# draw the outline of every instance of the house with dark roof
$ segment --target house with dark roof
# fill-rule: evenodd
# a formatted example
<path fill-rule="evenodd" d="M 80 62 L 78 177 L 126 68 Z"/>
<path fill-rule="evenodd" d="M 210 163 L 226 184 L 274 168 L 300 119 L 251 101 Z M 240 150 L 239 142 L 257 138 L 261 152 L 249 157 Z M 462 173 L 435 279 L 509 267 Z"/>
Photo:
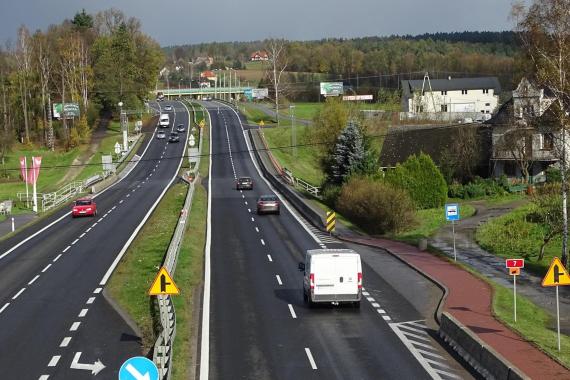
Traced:
<path fill-rule="evenodd" d="M 538 87 L 524 77 L 513 92 L 512 98 L 500 107 L 497 113 L 489 122 L 492 127 L 492 144 L 491 165 L 492 175 L 496 177 L 504 175 L 510 178 L 519 178 L 526 177 L 534 183 L 546 181 L 546 170 L 550 165 L 555 165 L 559 162 L 561 147 L 561 133 L 554 128 L 550 120 L 550 114 L 549 110 L 553 103 L 553 96 L 549 91 Z"/>
<path fill-rule="evenodd" d="M 483 120 L 488 120 L 497 107 L 501 90 L 501 85 L 496 77 L 460 78 L 437 79 L 431 80 L 427 76 L 422 80 L 402 80 L 403 91 L 402 98 L 402 107 L 404 112 L 413 113 L 478 113 L 489 116 L 482 117 Z"/>

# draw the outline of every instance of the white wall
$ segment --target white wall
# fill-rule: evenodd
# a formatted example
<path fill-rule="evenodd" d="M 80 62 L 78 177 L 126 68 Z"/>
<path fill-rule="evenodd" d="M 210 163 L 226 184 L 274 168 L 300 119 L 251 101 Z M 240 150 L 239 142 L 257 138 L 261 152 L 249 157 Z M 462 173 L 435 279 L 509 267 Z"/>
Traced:
<path fill-rule="evenodd" d="M 478 90 L 467 90 L 467 94 L 462 94 L 462 90 L 454 91 L 447 91 L 447 95 L 442 95 L 442 91 L 434 91 L 432 98 L 432 93 L 427 90 L 423 96 L 415 96 L 408 100 L 409 112 L 418 112 L 416 105 L 423 105 L 423 112 L 442 112 L 441 105 L 447 105 L 447 112 L 470 112 L 487 113 L 492 114 L 497 107 L 499 99 L 498 95 L 495 95 L 493 89 L 489 89 L 487 95 L 482 88 Z"/>

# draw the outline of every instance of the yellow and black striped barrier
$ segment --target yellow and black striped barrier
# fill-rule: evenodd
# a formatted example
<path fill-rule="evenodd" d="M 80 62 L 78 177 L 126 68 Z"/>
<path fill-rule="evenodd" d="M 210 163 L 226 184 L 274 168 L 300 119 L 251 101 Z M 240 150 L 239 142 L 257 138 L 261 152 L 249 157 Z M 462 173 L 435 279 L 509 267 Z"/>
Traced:
<path fill-rule="evenodd" d="M 328 211 L 326 215 L 326 228 L 327 232 L 331 233 L 335 230 L 336 222 L 336 213 L 332 211 Z"/>

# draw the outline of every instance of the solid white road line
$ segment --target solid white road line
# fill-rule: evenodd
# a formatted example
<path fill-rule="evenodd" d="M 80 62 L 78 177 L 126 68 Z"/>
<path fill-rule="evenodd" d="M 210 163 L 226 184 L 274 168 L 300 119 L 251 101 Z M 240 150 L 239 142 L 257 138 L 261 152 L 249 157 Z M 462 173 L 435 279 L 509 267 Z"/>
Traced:
<path fill-rule="evenodd" d="M 0 315 L 10 304 L 11 303 L 6 303 L 1 309 L 0 307 Z"/>
<path fill-rule="evenodd" d="M 78 317 L 81 318 L 85 317 L 86 313 L 87 315 L 88 309 L 82 309 L 79 314 Z"/>
<path fill-rule="evenodd" d="M 27 288 L 22 288 L 17 294 L 12 297 L 12 300 L 14 300 L 18 298 L 26 289 Z"/>
<path fill-rule="evenodd" d="M 282 281 L 279 275 L 276 275 L 276 278 L 279 285 L 282 285 Z"/>
<path fill-rule="evenodd" d="M 207 218 L 206 243 L 205 245 L 204 268 L 204 286 L 202 306 L 203 309 L 202 314 L 201 341 L 200 370 L 200 380 L 208 380 L 209 376 L 209 344 L 210 306 L 211 265 L 210 257 L 211 243 L 211 221 L 212 191 L 212 155 L 209 155 L 208 195 Z M 210 126 L 209 147 L 209 151 L 212 152 L 212 129 Z"/>
<path fill-rule="evenodd" d="M 270 262 L 272 262 L 273 261 L 271 255 L 268 254 L 267 257 Z"/>
<path fill-rule="evenodd" d="M 53 264 L 48 264 L 41 272 L 43 273 L 48 270 L 51 266 Z"/>
<path fill-rule="evenodd" d="M 87 301 L 86 303 L 88 304 L 92 304 L 95 300 L 95 297 L 90 297 Z"/>
<path fill-rule="evenodd" d="M 296 319 L 297 317 L 292 305 L 290 304 L 288 304 L 288 307 L 290 312 L 293 319 Z"/>
<path fill-rule="evenodd" d="M 74 322 L 70 328 L 69 332 L 70 331 L 77 331 L 81 323 L 82 322 Z"/>
<path fill-rule="evenodd" d="M 40 276 L 41 275 L 36 275 L 32 280 L 28 282 L 28 285 L 32 285 Z"/>
<path fill-rule="evenodd" d="M 60 345 L 60 347 L 67 347 L 69 344 L 71 340 L 71 337 L 65 337 L 62 341 Z"/>
<path fill-rule="evenodd" d="M 305 351 L 309 361 L 312 369 L 314 370 L 318 369 L 317 368 L 315 361 L 311 352 L 309 348 L 305 348 Z"/>
<path fill-rule="evenodd" d="M 67 246 L 62 252 L 64 253 L 68 251 L 71 247 L 72 246 Z"/>
<path fill-rule="evenodd" d="M 154 204 L 151 206 L 141 222 L 134 231 L 129 238 L 105 274 L 100 282 L 100 286 L 104 286 L 108 280 L 118 264 L 135 238 L 138 234 L 150 216 L 162 199 L 169 188 L 176 178 L 182 164 L 184 155 L 182 155 L 179 162 L 178 166 L 171 179 L 165 186 L 163 190 L 156 200 Z M 186 109 L 186 110 L 190 119 L 190 114 L 184 103 L 182 103 Z M 186 134 L 186 139 L 184 147 L 188 142 L 188 134 Z M 127 193 L 127 198 L 129 195 Z"/>
<path fill-rule="evenodd" d="M 53 261 L 54 262 L 55 262 L 61 258 L 62 254 L 60 254 L 54 258 Z"/>
<path fill-rule="evenodd" d="M 59 361 L 61 357 L 60 355 L 55 355 L 57 356 L 53 356 L 48 364 L 48 367 L 55 367 Z"/>

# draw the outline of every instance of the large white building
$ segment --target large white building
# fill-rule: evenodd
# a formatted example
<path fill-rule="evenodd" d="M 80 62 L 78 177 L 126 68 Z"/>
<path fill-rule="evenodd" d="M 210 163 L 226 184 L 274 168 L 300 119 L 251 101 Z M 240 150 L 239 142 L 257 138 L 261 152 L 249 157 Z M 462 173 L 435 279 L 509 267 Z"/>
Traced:
<path fill-rule="evenodd" d="M 492 114 L 498 106 L 501 87 L 497 77 L 459 78 L 451 78 L 446 79 L 402 80 L 403 93 L 402 98 L 403 111 L 411 113 L 473 113 Z"/>

